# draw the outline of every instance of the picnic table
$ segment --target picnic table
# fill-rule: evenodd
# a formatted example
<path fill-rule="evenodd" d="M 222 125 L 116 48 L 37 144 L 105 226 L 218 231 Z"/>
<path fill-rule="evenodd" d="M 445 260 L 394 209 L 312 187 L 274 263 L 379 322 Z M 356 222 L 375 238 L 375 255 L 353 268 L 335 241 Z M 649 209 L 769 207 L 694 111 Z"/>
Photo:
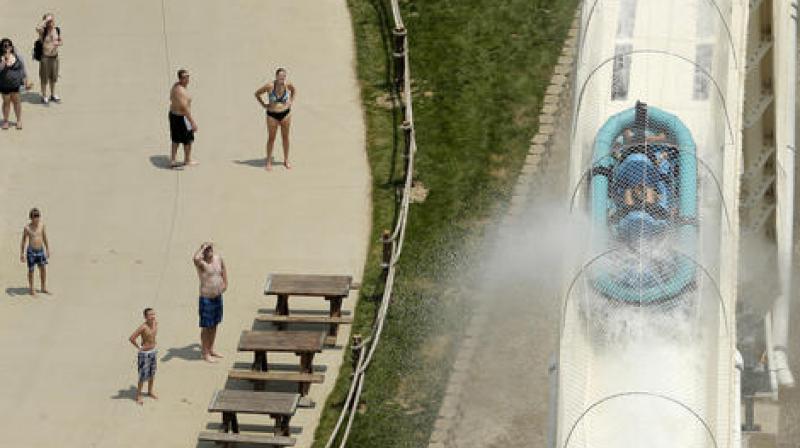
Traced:
<path fill-rule="evenodd" d="M 277 295 L 277 301 L 274 316 L 259 316 L 259 320 L 277 322 L 280 328 L 286 322 L 311 323 L 326 323 L 330 325 L 328 334 L 335 344 L 339 324 L 353 323 L 351 318 L 342 317 L 342 300 L 348 296 L 351 289 L 355 289 L 352 280 L 352 276 L 344 275 L 294 274 L 280 274 L 272 273 L 267 276 L 264 295 Z M 289 300 L 290 296 L 310 296 L 322 297 L 329 302 L 330 310 L 328 318 L 289 317 Z"/>
<path fill-rule="evenodd" d="M 313 359 L 315 354 L 322 351 L 326 333 L 317 331 L 242 331 L 238 346 L 238 351 L 254 351 L 254 361 L 252 365 L 252 370 L 263 372 L 268 371 L 267 352 L 288 352 L 297 354 L 300 358 L 300 373 L 313 374 Z M 306 382 L 299 382 L 298 387 L 299 393 L 305 397 L 311 385 Z"/>
<path fill-rule="evenodd" d="M 230 432 L 239 433 L 237 414 L 259 414 L 268 415 L 275 420 L 275 436 L 289 436 L 290 432 L 289 424 L 291 417 L 295 414 L 299 400 L 299 394 L 291 393 L 265 392 L 234 390 L 217 390 L 213 396 L 208 408 L 209 412 L 222 412 L 223 430 L 226 434 Z"/>

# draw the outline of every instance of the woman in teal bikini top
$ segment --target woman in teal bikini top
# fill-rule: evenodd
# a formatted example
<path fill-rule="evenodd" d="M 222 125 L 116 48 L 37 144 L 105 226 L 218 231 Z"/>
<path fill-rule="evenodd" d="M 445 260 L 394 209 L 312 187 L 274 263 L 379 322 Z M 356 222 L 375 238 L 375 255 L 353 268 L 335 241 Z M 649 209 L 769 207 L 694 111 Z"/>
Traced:
<path fill-rule="evenodd" d="M 289 133 L 291 122 L 291 107 L 296 97 L 296 90 L 292 83 L 286 81 L 286 70 L 280 67 L 276 72 L 274 81 L 263 86 L 255 92 L 256 99 L 266 111 L 267 118 L 268 138 L 266 146 L 266 161 L 265 168 L 270 171 L 272 167 L 272 154 L 278 128 L 280 127 L 284 154 L 284 166 L 288 169 L 292 168 L 289 162 Z M 267 92 L 267 103 L 261 97 Z"/>

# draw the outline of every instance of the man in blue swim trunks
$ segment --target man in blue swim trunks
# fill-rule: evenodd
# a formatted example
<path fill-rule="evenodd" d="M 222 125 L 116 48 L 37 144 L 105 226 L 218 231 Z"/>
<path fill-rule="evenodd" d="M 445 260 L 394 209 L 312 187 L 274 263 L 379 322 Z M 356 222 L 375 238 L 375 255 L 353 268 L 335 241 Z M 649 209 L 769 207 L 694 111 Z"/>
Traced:
<path fill-rule="evenodd" d="M 41 212 L 36 208 L 32 208 L 29 213 L 30 222 L 24 228 L 20 248 L 20 262 L 27 262 L 29 291 L 32 296 L 36 295 L 33 283 L 34 270 L 37 265 L 40 273 L 41 291 L 46 294 L 50 292 L 46 289 L 46 266 L 48 262 L 48 258 L 51 254 L 44 224 L 41 219 Z"/>
<path fill-rule="evenodd" d="M 227 288 L 227 275 L 224 262 L 219 254 L 215 254 L 213 244 L 209 242 L 204 242 L 192 258 L 197 270 L 200 284 L 199 311 L 199 324 L 201 328 L 201 347 L 203 359 L 212 363 L 217 361 L 213 358 L 221 358 L 222 356 L 214 351 L 214 343 L 218 324 L 221 322 L 223 313 L 223 302 L 222 295 Z"/>

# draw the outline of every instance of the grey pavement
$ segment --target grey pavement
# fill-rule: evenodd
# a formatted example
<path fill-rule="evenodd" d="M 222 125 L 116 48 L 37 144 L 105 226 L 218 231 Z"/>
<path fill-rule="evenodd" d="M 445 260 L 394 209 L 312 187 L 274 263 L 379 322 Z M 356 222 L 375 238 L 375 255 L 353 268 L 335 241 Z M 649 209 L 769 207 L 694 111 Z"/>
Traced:
<path fill-rule="evenodd" d="M 226 372 L 234 361 L 249 360 L 234 351 L 241 330 L 250 328 L 257 310 L 274 305 L 261 294 L 267 272 L 351 273 L 360 281 L 370 224 L 369 174 L 364 147 L 364 128 L 355 73 L 351 24 L 345 1 L 300 0 L 289 2 L 250 0 L 203 2 L 184 0 L 73 0 L 60 2 L 0 0 L 0 34 L 12 37 L 22 50 L 38 92 L 37 66 L 29 57 L 37 21 L 46 10 L 57 14 L 64 37 L 59 92 L 64 101 L 56 105 L 24 104 L 25 129 L 0 132 L 0 286 L 0 404 L 0 446 L 69 447 L 196 446 L 196 433 L 220 418 L 205 411 L 213 391 L 225 385 Z M 211 366 L 198 359 L 197 281 L 190 257 L 202 241 L 215 240 L 228 266 L 230 282 L 217 344 L 225 359 Z M 293 112 L 293 170 L 263 171 L 265 116 L 253 97 L 255 89 L 270 79 L 278 66 L 286 67 L 299 92 Z M 164 169 L 169 147 L 167 120 L 168 90 L 181 66 L 192 72 L 191 92 L 199 130 L 195 147 L 200 166 L 180 171 Z M 25 296 L 25 266 L 18 261 L 19 237 L 31 206 L 41 208 L 52 246 L 49 282 L 53 295 Z M 136 380 L 135 351 L 126 339 L 139 323 L 144 306 L 155 307 L 160 324 L 157 388 L 161 398 L 138 407 L 131 399 Z M 326 368 L 326 383 L 312 386 L 311 398 L 323 404 L 342 362 L 342 348 L 326 350 L 315 362 Z M 298 446 L 309 446 L 321 407 L 300 410 L 292 423 L 300 429 Z M 322 300 L 298 299 L 296 308 L 325 309 Z M 339 335 L 339 344 L 348 341 L 347 325 Z M 355 293 L 345 303 L 345 310 L 355 306 Z M 293 354 L 276 361 L 297 362 Z M 267 419 L 244 421 L 270 425 Z"/>

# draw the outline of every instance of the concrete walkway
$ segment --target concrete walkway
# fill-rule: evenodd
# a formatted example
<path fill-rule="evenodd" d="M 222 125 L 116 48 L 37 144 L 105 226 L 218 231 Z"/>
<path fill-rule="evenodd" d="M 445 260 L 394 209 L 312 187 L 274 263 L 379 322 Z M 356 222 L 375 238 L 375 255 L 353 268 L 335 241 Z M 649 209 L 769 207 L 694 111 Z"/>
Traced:
<path fill-rule="evenodd" d="M 231 363 L 250 359 L 234 352 L 240 332 L 251 327 L 256 310 L 274 305 L 261 294 L 267 272 L 351 273 L 360 281 L 369 227 L 369 177 L 358 88 L 355 80 L 352 32 L 345 1 L 298 0 L 290 2 L 251 0 L 208 2 L 169 0 L 160 1 L 75 0 L 58 4 L 55 12 L 64 35 L 59 93 L 65 101 L 59 105 L 24 104 L 25 129 L 0 132 L 0 380 L 0 445 L 32 447 L 193 447 L 199 431 L 221 420 L 205 411 L 214 389 L 223 387 Z M 199 360 L 196 275 L 190 257 L 203 240 L 215 240 L 228 266 L 231 286 L 225 296 L 225 316 L 216 345 L 226 358 L 214 366 Z M 278 66 L 286 67 L 299 92 L 293 115 L 293 170 L 263 171 L 265 131 L 263 112 L 252 97 L 255 89 L 270 78 Z M 169 146 L 166 116 L 169 87 L 181 66 L 191 71 L 195 115 L 199 128 L 195 149 L 200 166 L 180 172 L 164 169 Z M 25 269 L 18 259 L 19 236 L 31 206 L 41 208 L 52 246 L 49 285 L 54 294 L 32 298 L 25 294 Z M 157 389 L 162 399 L 138 407 L 132 399 L 136 381 L 134 348 L 127 341 L 147 305 L 156 308 L 160 325 Z M 0 0 L 0 34 L 13 38 L 22 51 L 38 91 L 38 66 L 30 61 L 34 25 L 53 2 Z M 325 367 L 326 383 L 310 388 L 318 408 L 299 410 L 292 426 L 302 427 L 297 446 L 309 446 L 321 407 L 342 362 L 342 348 L 326 350 L 314 363 Z M 323 300 L 297 300 L 296 308 L 326 308 Z M 350 328 L 342 329 L 338 343 L 346 343 Z M 356 296 L 352 294 L 344 309 L 352 309 Z M 276 360 L 297 363 L 296 356 Z"/>

